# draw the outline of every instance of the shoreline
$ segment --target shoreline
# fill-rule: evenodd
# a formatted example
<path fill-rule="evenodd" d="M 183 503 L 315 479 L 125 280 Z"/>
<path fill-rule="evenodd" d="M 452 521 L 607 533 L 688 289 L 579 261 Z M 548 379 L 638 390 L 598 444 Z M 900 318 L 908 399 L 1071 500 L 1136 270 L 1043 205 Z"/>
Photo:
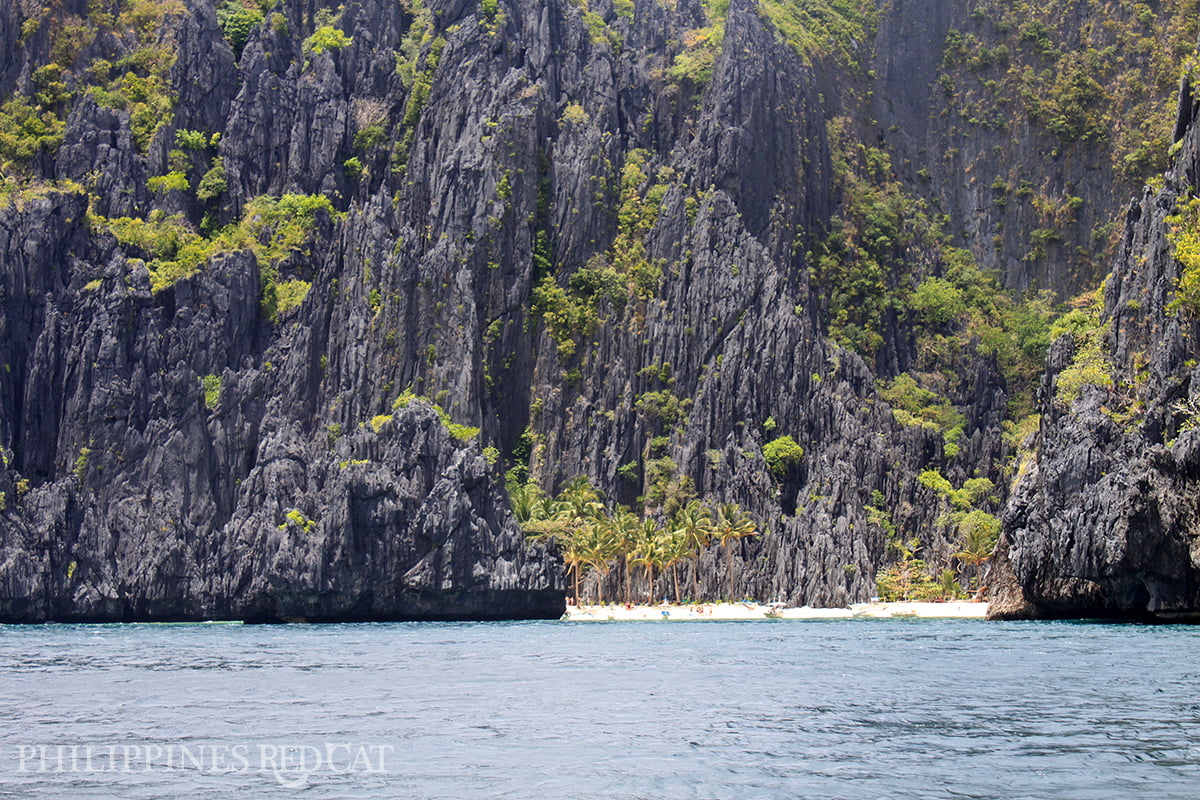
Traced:
<path fill-rule="evenodd" d="M 568 606 L 561 620 L 575 622 L 641 621 L 729 621 L 784 620 L 873 619 L 985 619 L 989 603 L 961 601 L 957 602 L 882 602 L 853 604 L 847 608 L 782 607 L 777 604 L 764 604 L 749 602 L 725 603 L 633 605 L 620 604 Z"/>

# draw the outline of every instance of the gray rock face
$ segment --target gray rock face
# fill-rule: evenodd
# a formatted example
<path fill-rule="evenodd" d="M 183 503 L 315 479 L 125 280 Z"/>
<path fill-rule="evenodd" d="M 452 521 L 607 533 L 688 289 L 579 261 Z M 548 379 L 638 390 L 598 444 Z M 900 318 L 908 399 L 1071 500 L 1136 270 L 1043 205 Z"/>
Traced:
<path fill-rule="evenodd" d="M 1168 309 L 1181 271 L 1168 238 L 1168 217 L 1195 192 L 1200 176 L 1200 129 L 1186 84 L 1180 111 L 1180 152 L 1160 191 L 1149 191 L 1129 208 L 1121 251 L 1105 287 L 1106 349 L 1112 361 L 1116 389 L 1109 391 L 1087 386 L 1069 410 L 1054 399 L 1058 377 L 1074 356 L 1072 340 L 1066 336 L 1051 349 L 1043 391 L 1044 412 L 1037 458 L 1018 483 L 1005 516 L 1005 534 L 997 551 L 996 593 L 991 612 L 997 618 L 1100 616 L 1161 619 L 1200 618 L 1200 532 L 1196 499 L 1200 486 L 1200 431 L 1191 428 L 1191 411 L 1200 391 L 1200 376 L 1195 369 L 1197 324 L 1193 316 Z"/>
<path fill-rule="evenodd" d="M 119 496 L 132 488 L 61 482 L 30 491 L 4 540 L 0 617 L 5 622 L 218 619 L 297 621 L 554 618 L 563 612 L 561 576 L 541 551 L 527 551 L 521 532 L 501 510 L 502 499 L 491 486 L 482 457 L 473 449 L 456 448 L 435 413 L 416 404 L 396 415 L 379 434 L 361 430 L 316 454 L 293 426 L 262 433 L 248 476 L 219 499 L 201 479 L 210 453 L 192 451 L 176 432 L 143 455 L 143 473 L 129 482 L 180 472 L 192 478 L 181 486 L 164 485 L 144 496 Z M 233 499 L 232 516 L 215 501 Z"/>
<path fill-rule="evenodd" d="M 1 491 L 7 499 L 0 559 L 0 621 L 202 619 L 206 618 L 344 620 L 557 617 L 563 610 L 562 573 L 544 550 L 528 548 L 493 484 L 477 445 L 457 444 L 434 412 L 418 400 L 388 418 L 336 438 L 329 430 L 306 430 L 296 412 L 305 407 L 306 375 L 317 368 L 305 355 L 291 356 L 292 336 L 267 338 L 259 309 L 257 264 L 245 251 L 215 260 L 207 269 L 154 296 L 138 268 L 115 257 L 96 279 L 100 286 L 81 290 L 79 283 L 108 258 L 100 251 L 73 268 L 69 248 L 80 245 L 82 198 L 52 195 L 3 214 L 0 231 L 21 230 L 21 240 L 5 238 L 6 348 L 5 419 L 13 443 Z M 207 407 L 200 375 L 222 377 L 214 408 Z"/>
<path fill-rule="evenodd" d="M 833 64 L 797 55 L 748 0 L 732 0 L 712 76 L 672 71 L 705 16 L 697 0 L 635 0 L 632 19 L 607 2 L 501 0 L 493 16 L 469 0 L 279 4 L 236 54 L 219 30 L 213 0 L 191 0 L 172 31 L 174 112 L 142 152 L 129 114 L 82 94 L 72 103 L 62 145 L 28 167 L 35 177 L 62 185 L 23 194 L 0 209 L 0 442 L 7 455 L 0 479 L 0 618 L 8 620 L 226 617 L 340 619 L 557 616 L 563 605 L 562 567 L 553 553 L 526 546 L 495 484 L 529 441 L 531 473 L 549 490 L 582 473 L 616 502 L 631 503 L 651 488 L 651 461 L 691 481 L 706 499 L 742 503 L 768 533 L 735 546 L 732 577 L 718 548 L 704 552 L 698 582 L 703 597 L 736 594 L 828 606 L 869 598 L 887 543 L 865 507 L 881 502 L 902 530 L 920 531 L 927 559 L 945 562 L 954 551 L 946 501 L 914 477 L 935 468 L 955 484 L 987 476 L 1005 499 L 1004 382 L 991 358 L 965 358 L 946 394 L 967 416 L 958 453 L 946 455 L 940 433 L 900 425 L 878 394 L 870 367 L 825 338 L 825 297 L 811 284 L 804 250 L 838 212 L 827 123 L 861 109 Z M 339 214 L 320 215 L 309 241 L 269 267 L 247 251 L 217 254 L 196 274 L 155 293 L 137 248 L 121 245 L 91 218 L 177 214 L 206 231 L 237 220 L 257 196 L 324 194 Z M 925 113 L 948 27 L 966 23 L 967 3 L 882 2 L 875 93 L 896 103 L 871 109 L 900 170 L 914 169 L 959 134 Z M 635 297 L 586 299 L 594 318 L 569 331 L 555 330 L 537 299 L 546 279 L 564 290 L 587 264 L 610 265 L 622 258 L 660 275 Z M 44 30 L 21 44 L 19 15 L 0 15 L 0 90 L 27 89 L 51 48 Z M 982 242 L 998 227 L 973 183 L 959 193 L 952 179 L 961 162 L 934 168 L 955 231 Z M 277 279 L 311 282 L 305 302 L 275 323 L 262 310 L 263 285 Z M 878 366 L 890 377 L 915 362 L 913 336 L 893 320 Z M 394 412 L 392 403 L 407 390 L 435 400 L 456 424 L 480 427 L 479 443 L 461 444 L 422 402 Z M 761 448 L 779 435 L 793 436 L 806 455 L 784 475 L 771 474 Z M 623 175 L 636 164 L 644 174 L 633 189 L 655 207 L 622 219 Z M 1064 277 L 999 259 L 1011 287 Z M 227 188 L 215 199 L 197 196 L 198 181 L 219 156 Z M 183 163 L 190 188 L 158 195 L 147 184 Z M 344 47 L 314 48 L 308 37 L 327 22 L 345 33 Z M 182 153 L 176 132 L 201 131 L 210 146 Z M 993 141 L 968 154 L 990 175 Z M 1075 166 L 1053 177 L 1051 189 L 1077 181 Z M 667 415 L 645 398 L 677 399 Z"/>
<path fill-rule="evenodd" d="M 547 489 L 582 473 L 617 502 L 631 502 L 651 485 L 646 463 L 664 457 L 710 501 L 736 501 L 751 510 L 769 534 L 735 547 L 734 593 L 831 606 L 871 596 L 886 537 L 864 508 L 879 498 L 941 558 L 953 551 L 939 498 L 912 477 L 933 466 L 957 484 L 971 475 L 997 475 L 1004 456 L 998 429 L 1005 395 L 993 364 L 972 364 L 955 398 L 978 392 L 958 457 L 945 457 L 938 434 L 897 424 L 862 360 L 828 342 L 798 240 L 826 225 L 834 207 L 827 120 L 839 110 L 834 77 L 797 55 L 745 0 L 731 2 L 720 55 L 705 86 L 667 74 L 689 32 L 705 23 L 698 3 L 637 2 L 632 20 L 601 4 L 602 32 L 571 3 L 506 2 L 489 21 L 474 3 L 429 3 L 430 17 L 376 0 L 348 5 L 336 21 L 351 42 L 316 54 L 305 46 L 322 8 L 294 3 L 253 31 L 235 65 L 208 0 L 195 0 L 177 33 L 172 82 L 180 106 L 144 154 L 135 147 L 128 114 L 79 100 L 46 176 L 89 184 L 92 213 L 112 217 L 157 209 L 224 224 L 260 194 L 322 193 L 346 216 L 320 220 L 311 244 L 275 265 L 280 278 L 312 281 L 306 302 L 276 325 L 260 311 L 260 267 L 248 252 L 221 254 L 195 275 L 155 294 L 135 253 L 87 224 L 83 194 L 53 191 L 0 211 L 0 261 L 4 282 L 0 433 L 7 448 L 0 603 L 5 620 L 220 617 L 324 619 L 558 615 L 563 599 L 561 565 L 546 551 L 525 549 L 476 445 L 457 445 L 430 415 L 409 410 L 372 430 L 404 389 L 436 399 L 459 424 L 477 426 L 507 464 L 525 430 L 535 443 L 530 468 Z M 614 259 L 624 166 L 643 158 L 641 194 L 662 190 L 656 214 L 634 237 L 661 276 L 650 294 L 617 308 L 600 302 L 596 329 L 574 332 L 574 353 L 561 349 L 533 301 L 546 273 L 563 286 L 592 258 Z M 176 129 L 218 134 L 227 187 L 215 205 L 148 192 L 146 180 L 169 169 Z M 782 477 L 770 474 L 761 446 L 785 433 L 805 447 L 805 459 Z M 727 560 L 715 547 L 701 559 L 701 595 L 725 595 Z M 652 392 L 671 392 L 686 413 L 665 421 L 637 401 Z M 219 400 L 206 407 L 203 376 L 220 376 Z M 34 55 L 21 49 L 12 69 L 24 72 Z"/>

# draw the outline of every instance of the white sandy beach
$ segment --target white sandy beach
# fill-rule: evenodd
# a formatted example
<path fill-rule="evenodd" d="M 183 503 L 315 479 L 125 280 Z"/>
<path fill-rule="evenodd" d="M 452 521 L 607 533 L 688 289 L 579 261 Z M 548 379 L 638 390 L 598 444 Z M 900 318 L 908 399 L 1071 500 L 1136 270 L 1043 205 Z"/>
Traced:
<path fill-rule="evenodd" d="M 628 606 L 621 604 L 568 606 L 563 619 L 570 621 L 661 621 L 754 620 L 766 619 L 803 620 L 869 618 L 933 618 L 982 619 L 986 616 L 988 604 L 984 602 L 904 602 L 855 604 L 847 608 L 784 607 L 747 602 L 683 605 L 665 604 Z"/>

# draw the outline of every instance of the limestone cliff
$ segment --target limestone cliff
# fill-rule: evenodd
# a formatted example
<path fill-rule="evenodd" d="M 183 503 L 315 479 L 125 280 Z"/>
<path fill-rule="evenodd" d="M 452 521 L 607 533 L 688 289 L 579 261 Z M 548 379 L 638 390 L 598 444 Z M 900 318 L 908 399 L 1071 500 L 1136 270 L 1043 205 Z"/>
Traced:
<path fill-rule="evenodd" d="M 1173 304 L 1183 270 L 1170 237 L 1188 224 L 1177 216 L 1200 187 L 1200 128 L 1189 82 L 1181 93 L 1178 155 L 1160 188 L 1150 190 L 1130 205 L 1119 255 L 1104 285 L 1100 328 L 1101 373 L 1069 403 L 1060 387 L 1081 362 L 1079 337 L 1063 336 L 1052 349 L 1043 386 L 1044 413 L 1037 454 L 1026 464 L 1006 513 L 1006 533 L 997 550 L 996 596 L 990 613 L 997 618 L 1093 616 L 1161 620 L 1196 619 L 1200 610 L 1200 532 L 1196 497 L 1200 487 L 1200 432 L 1195 428 L 1200 374 L 1196 372 L 1197 328 L 1194 311 Z"/>
<path fill-rule="evenodd" d="M 1062 147 L 1038 192 L 1081 197 L 1080 223 L 1049 246 L 1075 252 L 1116 204 L 1107 153 L 1081 139 L 1067 147 L 1017 110 L 1013 128 L 960 148 L 963 129 L 945 119 L 973 103 L 972 88 L 947 99 L 940 78 L 963 70 L 947 43 L 966 30 L 991 54 L 1008 34 L 961 2 L 853 2 L 822 18 L 791 2 L 363 0 L 351 3 L 142 0 L 35 5 L 6 0 L 0 20 L 0 87 L 13 136 L 0 136 L 5 185 L 0 218 L 0 441 L 7 457 L 0 478 L 0 617 L 11 620 L 228 617 L 334 619 L 556 616 L 563 603 L 562 566 L 554 551 L 526 545 L 498 486 L 512 468 L 551 490 L 583 474 L 610 498 L 655 512 L 654 497 L 674 486 L 749 509 L 765 534 L 737 544 L 732 560 L 711 546 L 699 556 L 699 590 L 829 606 L 869 598 L 899 542 L 918 535 L 926 562 L 955 569 L 963 513 L 998 514 L 1014 443 L 1001 432 L 1044 345 L 1005 326 L 1018 301 L 996 287 L 1082 289 L 1095 274 L 1023 255 L 1036 209 L 1002 211 L 978 178 L 1012 153 Z M 782 468 L 768 464 L 764 448 L 786 434 L 804 453 Z"/>

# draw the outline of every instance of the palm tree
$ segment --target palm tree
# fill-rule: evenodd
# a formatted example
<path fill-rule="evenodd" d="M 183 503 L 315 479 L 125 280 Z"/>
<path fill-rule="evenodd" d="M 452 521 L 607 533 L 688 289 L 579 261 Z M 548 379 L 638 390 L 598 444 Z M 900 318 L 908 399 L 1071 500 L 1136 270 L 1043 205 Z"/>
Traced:
<path fill-rule="evenodd" d="M 661 530 L 659 536 L 658 550 L 660 557 L 660 567 L 664 572 L 669 567 L 671 571 L 676 603 L 681 603 L 682 601 L 677 568 L 677 564 L 691 555 L 693 551 L 690 543 L 685 535 L 679 530 Z"/>
<path fill-rule="evenodd" d="M 564 534 L 570 527 L 570 517 L 564 504 L 547 495 L 534 482 L 510 490 L 510 500 L 514 514 L 529 539 L 543 539 Z"/>
<path fill-rule="evenodd" d="M 672 529 L 681 532 L 695 556 L 692 567 L 693 589 L 693 602 L 699 598 L 698 572 L 700 556 L 709 543 L 713 532 L 712 516 L 710 510 L 694 499 L 681 509 L 675 517 Z"/>
<path fill-rule="evenodd" d="M 599 493 L 591 486 L 590 482 L 586 476 L 580 475 L 567 482 L 560 491 L 556 501 L 568 505 L 577 517 L 587 517 L 595 514 L 597 507 L 603 509 Z"/>
<path fill-rule="evenodd" d="M 594 553 L 591 522 L 598 513 L 603 513 L 603 507 L 598 501 L 598 496 L 584 477 L 572 481 L 557 498 L 548 497 L 535 484 L 529 484 L 509 494 L 514 506 L 514 513 L 521 521 L 522 529 L 530 540 L 552 539 L 559 545 L 563 559 L 573 580 L 574 605 L 579 605 L 584 568 Z"/>
<path fill-rule="evenodd" d="M 936 586 L 941 599 L 948 601 L 958 599 L 964 596 L 963 588 L 959 583 L 952 569 L 946 568 L 941 571 L 937 577 L 936 582 Z"/>
<path fill-rule="evenodd" d="M 661 544 L 661 529 L 658 523 L 652 519 L 646 519 L 641 521 L 636 533 L 636 545 L 630 556 L 630 564 L 644 566 L 648 583 L 648 602 L 653 604 L 654 586 L 654 569 L 662 564 Z"/>
<path fill-rule="evenodd" d="M 569 537 L 577 531 L 582 520 L 575 515 L 568 504 L 542 494 L 539 489 L 535 498 L 521 498 L 528 502 L 528 517 L 520 523 L 527 537 L 532 540 Z"/>
<path fill-rule="evenodd" d="M 607 514 L 601 513 L 592 516 L 581 524 L 579 534 L 582 562 L 600 573 L 600 578 L 597 584 L 597 597 L 600 604 L 604 604 L 603 581 L 610 569 L 610 563 L 618 551 L 618 544 L 614 529 Z"/>
<path fill-rule="evenodd" d="M 959 530 L 961 534 L 960 552 L 954 553 L 953 557 L 975 568 L 978 585 L 976 595 L 977 600 L 985 588 L 982 583 L 982 565 L 990 559 L 998 541 L 1000 525 L 998 520 L 993 516 L 981 511 L 975 510 L 965 516 L 959 523 Z"/>
<path fill-rule="evenodd" d="M 618 506 L 611 516 L 611 527 L 616 540 L 618 552 L 621 559 L 624 583 L 623 599 L 626 604 L 632 603 L 631 592 L 630 557 L 638 546 L 641 523 L 640 519 L 623 506 Z"/>
<path fill-rule="evenodd" d="M 582 565 L 585 561 L 585 552 L 580 536 L 567 535 L 559 540 L 562 555 L 564 562 L 568 567 L 569 574 L 573 575 L 573 588 L 574 604 L 577 608 L 580 603 L 580 589 Z"/>
<path fill-rule="evenodd" d="M 727 599 L 733 601 L 733 552 L 729 543 L 738 539 L 756 535 L 757 529 L 750 515 L 738 505 L 733 503 L 719 505 L 715 519 L 714 534 L 719 541 L 726 554 L 727 578 Z"/>
<path fill-rule="evenodd" d="M 510 506 L 517 521 L 522 524 L 531 520 L 536 512 L 544 495 L 539 486 L 533 482 L 511 488 L 509 492 Z"/>

